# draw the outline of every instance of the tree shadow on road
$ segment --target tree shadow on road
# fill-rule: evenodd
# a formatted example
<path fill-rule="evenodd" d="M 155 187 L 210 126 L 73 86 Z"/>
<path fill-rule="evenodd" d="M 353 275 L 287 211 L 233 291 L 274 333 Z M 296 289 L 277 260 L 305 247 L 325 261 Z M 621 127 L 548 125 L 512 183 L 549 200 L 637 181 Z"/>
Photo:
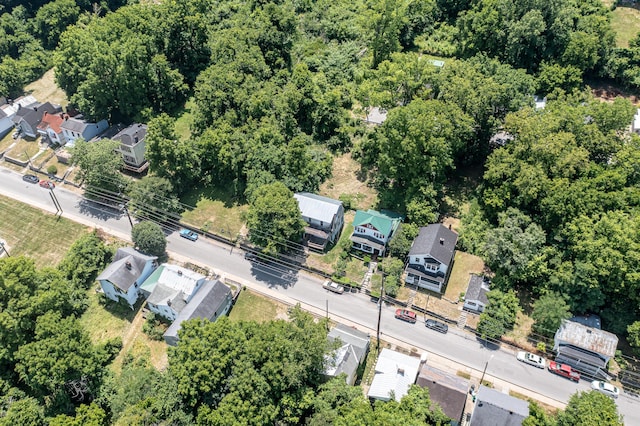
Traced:
<path fill-rule="evenodd" d="M 77 205 L 81 214 L 100 220 L 105 221 L 109 219 L 118 219 L 123 216 L 123 212 L 121 210 L 88 200 L 82 199 L 84 200 L 79 201 Z"/>

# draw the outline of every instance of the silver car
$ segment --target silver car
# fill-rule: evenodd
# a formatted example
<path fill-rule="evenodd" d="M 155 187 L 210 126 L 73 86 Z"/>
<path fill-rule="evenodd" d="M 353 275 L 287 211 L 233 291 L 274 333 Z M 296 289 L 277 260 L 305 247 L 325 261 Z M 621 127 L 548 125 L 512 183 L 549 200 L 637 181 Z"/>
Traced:
<path fill-rule="evenodd" d="M 546 367 L 546 363 L 545 359 L 537 355 L 528 352 L 522 351 L 517 352 L 517 359 L 520 361 L 533 366 L 543 369 Z"/>
<path fill-rule="evenodd" d="M 619 388 L 609 383 L 601 381 L 593 381 L 591 384 L 591 388 L 608 396 L 615 399 L 619 396 L 620 392 Z"/>

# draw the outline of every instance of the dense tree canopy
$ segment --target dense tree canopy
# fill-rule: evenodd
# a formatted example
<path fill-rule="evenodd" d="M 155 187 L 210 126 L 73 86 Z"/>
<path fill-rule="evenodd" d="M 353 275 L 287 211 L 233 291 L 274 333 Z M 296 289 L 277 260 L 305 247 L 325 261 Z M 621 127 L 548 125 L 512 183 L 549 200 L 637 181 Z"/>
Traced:
<path fill-rule="evenodd" d="M 155 256 L 162 257 L 165 253 L 167 243 L 165 234 L 161 226 L 154 222 L 146 220 L 138 223 L 134 225 L 131 231 L 131 237 L 137 249 L 144 253 Z"/>

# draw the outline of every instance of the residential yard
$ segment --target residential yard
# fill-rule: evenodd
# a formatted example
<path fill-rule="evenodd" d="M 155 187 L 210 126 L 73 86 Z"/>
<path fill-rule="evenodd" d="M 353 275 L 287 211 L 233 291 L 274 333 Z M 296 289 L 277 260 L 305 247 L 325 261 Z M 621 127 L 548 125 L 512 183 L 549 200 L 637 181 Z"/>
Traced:
<path fill-rule="evenodd" d="M 341 247 L 345 242 L 349 240 L 351 235 L 353 232 L 353 219 L 355 215 L 355 211 L 346 211 L 344 217 L 344 226 L 338 242 L 327 252 L 323 254 L 320 253 L 310 252 L 307 258 L 306 262 L 308 266 L 324 271 L 328 273 L 333 273 L 335 264 L 338 259 L 341 252 L 343 251 Z"/>
<path fill-rule="evenodd" d="M 70 167 L 70 165 L 59 162 L 55 155 L 52 157 L 42 165 L 42 171 L 46 173 L 50 166 L 55 166 L 57 170 L 55 174 L 57 177 L 62 178 Z"/>
<path fill-rule="evenodd" d="M 485 268 L 484 263 L 480 257 L 467 253 L 459 251 L 456 251 L 454 262 L 445 293 L 445 297 L 450 300 L 455 301 L 459 299 L 461 293 L 466 291 L 471 273 L 472 274 L 479 274 L 483 272 Z"/>
<path fill-rule="evenodd" d="M 287 313 L 288 305 L 264 297 L 245 288 L 240 294 L 229 315 L 230 320 L 235 321 L 255 321 L 261 323 L 281 318 L 287 318 Z"/>
<path fill-rule="evenodd" d="M 629 47 L 629 41 L 637 36 L 640 31 L 640 11 L 637 6 L 623 3 L 620 5 L 612 12 L 612 18 L 611 25 L 616 34 L 616 43 L 617 47 Z"/>
<path fill-rule="evenodd" d="M 0 237 L 6 241 L 7 248 L 12 256 L 24 255 L 33 258 L 38 267 L 49 266 L 56 266 L 66 253 L 72 243 L 84 233 L 88 232 L 88 228 L 64 218 L 56 218 L 54 215 L 18 202 L 10 198 L 0 196 Z"/>
<path fill-rule="evenodd" d="M 186 223 L 206 231 L 221 235 L 234 240 L 243 230 L 244 226 L 244 213 L 248 210 L 248 205 L 244 204 L 240 204 L 238 200 L 232 196 L 231 191 L 224 192 L 223 190 L 215 189 L 210 189 L 205 192 L 200 191 L 188 193 L 181 201 L 186 204 L 191 206 L 195 206 L 194 210 L 186 211 L 182 216 L 182 220 Z"/>
<path fill-rule="evenodd" d="M 54 69 L 53 68 L 48 71 L 38 80 L 31 83 L 25 87 L 25 93 L 33 95 L 39 102 L 50 102 L 53 104 L 57 104 L 66 107 L 68 103 L 67 97 L 64 91 L 60 88 L 58 86 L 55 81 Z"/>
<path fill-rule="evenodd" d="M 22 138 L 15 140 L 16 143 L 5 155 L 21 161 L 27 161 L 28 159 L 33 157 L 40 152 L 40 145 L 38 141 L 28 141 Z M 34 159 L 33 163 L 36 164 L 38 160 Z"/>
<path fill-rule="evenodd" d="M 13 131 L 13 130 L 8 133 L 1 139 L 0 140 L 0 153 L 1 153 L 7 150 L 15 141 L 12 137 Z"/>
<path fill-rule="evenodd" d="M 375 208 L 378 200 L 376 190 L 370 186 L 368 181 L 365 176 L 361 173 L 360 166 L 356 161 L 352 159 L 351 154 L 347 153 L 333 159 L 332 177 L 320 186 L 320 194 L 335 199 L 339 199 L 341 195 L 351 196 L 353 209 L 364 209 Z"/>
<path fill-rule="evenodd" d="M 352 281 L 359 284 L 362 283 L 365 274 L 368 270 L 368 265 L 365 265 L 363 261 L 356 258 L 351 257 L 347 262 L 346 277 Z"/>

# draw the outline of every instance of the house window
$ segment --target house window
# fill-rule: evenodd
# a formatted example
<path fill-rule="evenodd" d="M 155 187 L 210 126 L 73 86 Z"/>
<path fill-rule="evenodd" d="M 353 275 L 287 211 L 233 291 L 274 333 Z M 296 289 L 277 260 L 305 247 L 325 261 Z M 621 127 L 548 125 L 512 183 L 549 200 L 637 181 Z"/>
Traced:
<path fill-rule="evenodd" d="M 420 262 L 420 258 L 419 257 L 415 257 L 414 259 L 414 263 L 418 263 Z"/>
<path fill-rule="evenodd" d="M 426 264 L 425 267 L 425 269 L 432 271 L 437 271 L 439 270 L 439 266 L 435 264 Z"/>
<path fill-rule="evenodd" d="M 362 250 L 368 252 L 372 252 L 372 247 L 371 247 L 367 245 L 362 245 Z"/>

